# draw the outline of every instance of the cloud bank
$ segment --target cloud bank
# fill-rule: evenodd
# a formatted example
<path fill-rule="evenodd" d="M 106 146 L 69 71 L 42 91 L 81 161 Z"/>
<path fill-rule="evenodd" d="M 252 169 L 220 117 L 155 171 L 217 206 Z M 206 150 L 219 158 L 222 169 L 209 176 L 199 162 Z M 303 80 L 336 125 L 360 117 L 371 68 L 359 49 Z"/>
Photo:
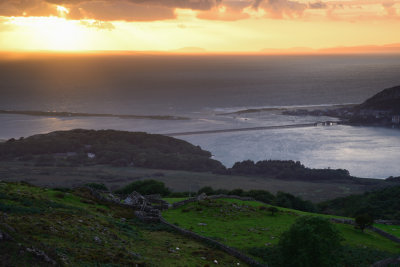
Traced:
<path fill-rule="evenodd" d="M 62 15 L 70 19 L 89 19 L 109 22 L 118 20 L 127 21 L 150 21 L 167 20 L 176 18 L 176 9 L 187 9 L 196 11 L 196 18 L 210 20 L 223 20 L 230 21 L 250 18 L 253 13 L 262 14 L 262 17 L 272 19 L 297 19 L 311 16 L 315 13 L 326 18 L 347 19 L 355 17 L 360 18 L 383 18 L 398 19 L 400 15 L 400 0 L 371 0 L 367 1 L 355 0 L 243 0 L 0 0 L 0 16 L 6 17 L 17 16 L 60 16 L 57 6 L 64 6 L 69 11 Z"/>

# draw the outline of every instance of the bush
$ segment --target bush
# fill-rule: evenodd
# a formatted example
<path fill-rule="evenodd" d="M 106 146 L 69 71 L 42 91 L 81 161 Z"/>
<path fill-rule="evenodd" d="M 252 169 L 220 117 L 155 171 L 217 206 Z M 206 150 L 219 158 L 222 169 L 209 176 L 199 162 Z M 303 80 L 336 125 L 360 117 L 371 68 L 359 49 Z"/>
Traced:
<path fill-rule="evenodd" d="M 205 193 L 207 195 L 214 195 L 215 193 L 215 192 L 212 187 L 208 186 L 207 186 L 205 187 L 204 187 L 198 190 L 197 194 L 199 195 L 203 193 Z"/>
<path fill-rule="evenodd" d="M 236 162 L 231 168 L 226 171 L 227 174 L 240 175 L 253 175 L 269 177 L 274 177 L 285 180 L 303 180 L 307 181 L 334 180 L 347 180 L 352 178 L 347 170 L 339 169 L 313 169 L 307 168 L 298 161 L 272 160 L 267 160 L 259 161 L 255 163 L 249 159 L 241 162 Z"/>
<path fill-rule="evenodd" d="M 355 224 L 356 228 L 358 228 L 362 230 L 360 231 L 364 231 L 365 228 L 373 225 L 373 219 L 370 215 L 366 214 L 363 214 L 356 216 L 355 220 Z"/>
<path fill-rule="evenodd" d="M 63 199 L 65 196 L 66 195 L 62 192 L 57 192 L 53 195 L 57 198 Z"/>
<path fill-rule="evenodd" d="M 114 192 L 117 192 L 115 193 L 123 194 L 127 195 L 135 191 L 143 195 L 159 194 L 163 196 L 167 196 L 172 193 L 171 192 L 165 185 L 163 182 L 152 180 L 145 180 L 141 181 L 138 181 L 131 183 L 124 187 Z"/>
<path fill-rule="evenodd" d="M 269 207 L 268 210 L 269 211 L 270 211 L 272 216 L 274 216 L 275 213 L 279 212 L 278 208 L 271 206 L 273 207 Z"/>
<path fill-rule="evenodd" d="M 316 208 L 312 202 L 303 200 L 299 197 L 294 196 L 288 193 L 280 192 L 278 192 L 275 199 L 274 204 L 274 205 L 287 208 L 299 210 L 304 211 L 315 212 Z"/>
<path fill-rule="evenodd" d="M 338 231 L 333 224 L 324 218 L 312 216 L 303 216 L 296 220 L 296 221 L 287 232 L 283 233 L 278 244 L 283 265 L 289 267 L 312 267 L 316 266 L 323 267 L 329 267 L 338 266 L 340 261 L 339 254 L 341 247 L 340 243 L 342 239 Z"/>
<path fill-rule="evenodd" d="M 235 189 L 230 191 L 229 190 L 228 195 L 232 195 L 241 196 L 245 193 L 244 192 L 242 189 Z"/>
<path fill-rule="evenodd" d="M 85 185 L 85 186 L 93 189 L 99 190 L 108 191 L 108 189 L 104 184 L 100 183 L 88 183 L 86 184 Z"/>
<path fill-rule="evenodd" d="M 65 187 L 57 187 L 52 189 L 55 191 L 64 192 L 64 193 L 71 192 L 72 192 L 72 189 Z"/>
<path fill-rule="evenodd" d="M 245 196 L 252 197 L 257 200 L 266 203 L 271 204 L 274 202 L 275 198 L 275 196 L 271 193 L 269 191 L 263 190 L 251 190 L 247 192 L 246 191 Z"/>

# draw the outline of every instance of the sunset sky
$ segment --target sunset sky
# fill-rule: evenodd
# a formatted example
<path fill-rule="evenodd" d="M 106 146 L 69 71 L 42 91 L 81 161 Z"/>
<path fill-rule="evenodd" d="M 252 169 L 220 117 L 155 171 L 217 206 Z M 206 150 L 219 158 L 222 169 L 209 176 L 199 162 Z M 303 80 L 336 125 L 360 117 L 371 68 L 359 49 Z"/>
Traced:
<path fill-rule="evenodd" d="M 0 51 L 18 51 L 22 50 L 35 51 L 52 50 L 61 51 L 112 50 L 137 51 L 169 51 L 189 47 L 188 51 L 198 51 L 194 48 L 201 48 L 211 52 L 256 52 L 267 48 L 284 49 L 295 47 L 308 47 L 316 49 L 343 46 L 384 45 L 400 43 L 400 0 L 332 0 L 327 1 L 289 0 L 0 0 Z"/>

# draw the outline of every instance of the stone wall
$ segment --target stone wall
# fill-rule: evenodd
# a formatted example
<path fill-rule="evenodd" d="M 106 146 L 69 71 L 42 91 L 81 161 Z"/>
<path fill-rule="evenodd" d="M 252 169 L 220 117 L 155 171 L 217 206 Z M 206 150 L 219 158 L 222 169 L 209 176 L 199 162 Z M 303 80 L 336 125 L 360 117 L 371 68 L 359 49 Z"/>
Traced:
<path fill-rule="evenodd" d="M 244 201 L 255 201 L 255 199 L 251 197 L 244 197 L 233 195 L 226 195 L 220 194 L 222 195 L 215 195 L 207 196 L 207 199 L 216 199 L 227 198 L 236 199 Z M 189 203 L 196 202 L 198 201 L 198 198 L 193 197 L 195 198 L 190 198 L 182 201 L 176 202 L 172 204 L 172 208 L 176 208 L 180 207 Z"/>
<path fill-rule="evenodd" d="M 369 227 L 367 228 L 373 231 L 386 238 L 390 239 L 390 240 L 395 242 L 400 243 L 400 238 L 397 237 L 380 229 L 373 226 L 371 227 Z M 330 220 L 337 223 L 341 223 L 345 224 L 354 225 L 354 221 L 350 219 L 343 219 L 335 218 L 331 218 Z"/>
<path fill-rule="evenodd" d="M 380 229 L 375 227 L 371 227 L 370 229 L 382 236 L 383 236 L 391 240 L 392 241 L 399 243 L 400 243 L 400 238 L 397 237 Z"/>
<path fill-rule="evenodd" d="M 396 258 L 391 258 L 379 261 L 373 264 L 372 267 L 381 267 L 396 266 L 400 265 L 400 257 Z"/>
<path fill-rule="evenodd" d="M 159 220 L 164 224 L 174 229 L 178 232 L 193 239 L 201 241 L 216 247 L 216 248 L 220 249 L 242 261 L 250 265 L 250 266 L 261 267 L 267 267 L 267 265 L 264 265 L 260 263 L 240 252 L 213 239 L 206 237 L 200 235 L 185 229 L 179 227 L 166 221 L 163 217 Z"/>
<path fill-rule="evenodd" d="M 400 221 L 396 220 L 384 220 L 378 219 L 380 220 L 375 220 L 375 223 L 389 225 L 400 225 Z"/>

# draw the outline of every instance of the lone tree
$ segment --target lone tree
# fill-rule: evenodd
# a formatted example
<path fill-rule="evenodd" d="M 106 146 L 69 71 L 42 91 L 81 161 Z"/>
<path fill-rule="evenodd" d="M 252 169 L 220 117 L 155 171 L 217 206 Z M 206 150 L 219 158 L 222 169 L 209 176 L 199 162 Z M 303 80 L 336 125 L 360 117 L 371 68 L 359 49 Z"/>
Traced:
<path fill-rule="evenodd" d="M 374 222 L 372 217 L 370 215 L 366 214 L 362 214 L 355 217 L 355 227 L 361 229 L 362 233 L 366 227 L 372 226 L 373 222 Z"/>
<path fill-rule="evenodd" d="M 272 206 L 268 208 L 268 211 L 270 211 L 272 216 L 275 216 L 273 215 L 279 211 L 278 208 Z"/>
<path fill-rule="evenodd" d="M 281 256 L 282 266 L 293 267 L 312 267 L 316 266 L 323 267 L 329 267 L 338 266 L 342 238 L 335 226 L 327 220 L 323 218 L 314 216 L 306 216 L 298 218 L 291 228 L 282 235 L 278 246 Z"/>

